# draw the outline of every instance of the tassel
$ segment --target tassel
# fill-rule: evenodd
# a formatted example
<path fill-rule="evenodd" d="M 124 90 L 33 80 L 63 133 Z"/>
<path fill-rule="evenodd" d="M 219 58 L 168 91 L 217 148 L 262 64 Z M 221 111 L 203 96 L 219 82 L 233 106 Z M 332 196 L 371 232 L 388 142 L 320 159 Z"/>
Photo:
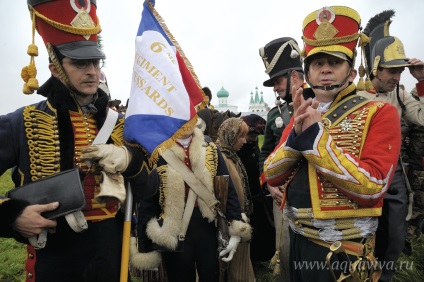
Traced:
<path fill-rule="evenodd" d="M 36 90 L 39 88 L 38 80 L 36 78 L 37 71 L 35 66 L 32 59 L 32 61 L 29 65 L 22 68 L 21 72 L 21 76 L 24 82 L 24 86 L 23 93 L 26 94 L 31 94 Z"/>
<path fill-rule="evenodd" d="M 364 79 L 363 79 L 365 75 L 365 69 L 362 63 L 362 61 L 361 60 L 361 65 L 359 67 L 359 76 L 360 76 L 359 80 L 357 84 L 357 90 L 365 90 L 365 86 Z"/>
<path fill-rule="evenodd" d="M 39 87 L 38 80 L 35 78 L 30 78 L 27 83 L 28 87 L 32 90 L 33 90 L 33 91 L 38 89 Z"/>
<path fill-rule="evenodd" d="M 35 26 L 35 14 L 32 10 L 31 12 L 32 20 L 32 43 L 28 46 L 27 53 L 31 58 L 30 59 L 30 64 L 27 66 L 23 67 L 22 71 L 21 72 L 21 76 L 25 83 L 24 84 L 23 93 L 26 94 L 32 94 L 36 90 L 39 88 L 38 80 L 36 79 L 37 71 L 34 58 L 36 56 L 38 56 L 38 48 L 34 42 Z"/>
<path fill-rule="evenodd" d="M 37 45 L 34 44 L 30 44 L 28 47 L 27 54 L 31 56 L 38 56 L 38 49 Z"/>
<path fill-rule="evenodd" d="M 374 87 L 369 77 L 367 77 L 365 83 L 365 88 L 366 90 L 370 90 L 373 91 L 374 89 Z"/>
<path fill-rule="evenodd" d="M 357 82 L 357 87 L 356 87 L 358 91 L 366 90 L 365 89 L 365 84 L 363 78 L 364 77 L 360 77 L 358 83 Z"/>
<path fill-rule="evenodd" d="M 33 94 L 33 90 L 32 90 L 28 87 L 27 83 L 24 83 L 23 89 L 23 93 L 26 94 Z"/>
<path fill-rule="evenodd" d="M 273 276 L 275 277 L 279 277 L 281 275 L 281 271 L 280 260 L 278 259 L 274 269 L 273 272 Z"/>
<path fill-rule="evenodd" d="M 279 256 L 280 252 L 281 251 L 277 250 L 274 255 L 270 261 L 269 267 L 272 271 L 274 277 L 276 277 L 280 275 L 281 273 L 280 259 Z"/>
<path fill-rule="evenodd" d="M 270 261 L 269 267 L 270 269 L 274 269 L 276 266 L 278 262 L 279 264 L 279 250 L 277 250 L 274 255 Z"/>

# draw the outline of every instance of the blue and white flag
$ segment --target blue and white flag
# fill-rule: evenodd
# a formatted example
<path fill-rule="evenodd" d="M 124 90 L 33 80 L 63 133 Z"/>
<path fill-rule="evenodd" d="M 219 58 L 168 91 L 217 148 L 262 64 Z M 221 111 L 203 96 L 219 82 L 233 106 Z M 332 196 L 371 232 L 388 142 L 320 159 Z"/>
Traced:
<path fill-rule="evenodd" d="M 154 8 L 154 1 L 145 0 L 140 24 L 135 42 L 135 53 L 130 97 L 127 110 L 124 131 L 124 136 L 127 141 L 141 144 L 155 159 L 160 152 L 170 147 L 174 142 L 176 132 L 182 128 L 186 123 L 195 124 L 196 111 L 195 106 L 203 101 L 203 96 L 199 86 L 176 47 L 172 37 L 167 29 L 161 25 L 161 19 Z"/>

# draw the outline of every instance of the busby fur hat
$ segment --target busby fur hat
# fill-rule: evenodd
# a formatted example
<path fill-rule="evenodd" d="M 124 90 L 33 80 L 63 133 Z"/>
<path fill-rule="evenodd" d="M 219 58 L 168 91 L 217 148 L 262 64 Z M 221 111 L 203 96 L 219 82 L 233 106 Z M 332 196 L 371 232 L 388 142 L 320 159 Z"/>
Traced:
<path fill-rule="evenodd" d="M 29 94 L 38 89 L 38 82 L 35 81 L 36 71 L 34 57 L 38 55 L 38 48 L 35 44 L 34 37 L 34 31 L 37 30 L 45 43 L 50 58 L 56 66 L 58 58 L 65 56 L 74 59 L 105 59 L 105 55 L 98 46 L 98 39 L 97 35 L 101 32 L 100 24 L 96 14 L 96 0 L 87 0 L 83 1 L 73 0 L 27 0 L 28 6 L 32 21 L 33 34 L 32 43 L 29 45 L 27 53 L 31 56 L 30 64 L 23 68 L 21 75 L 25 82 L 24 89 L 24 93 Z"/>
<path fill-rule="evenodd" d="M 324 7 L 309 14 L 304 20 L 302 25 L 304 46 L 302 53 L 305 59 L 305 65 L 311 56 L 320 53 L 324 53 L 342 58 L 349 61 L 353 64 L 356 56 L 356 45 L 359 38 L 363 35 L 358 31 L 360 30 L 361 18 L 357 11 L 351 8 L 343 6 L 331 6 L 329 7 Z"/>
<path fill-rule="evenodd" d="M 250 114 L 245 116 L 239 117 L 248 125 L 249 129 L 249 133 L 256 133 L 260 135 L 263 135 L 265 130 L 266 120 L 260 116 L 255 114 Z"/>
<path fill-rule="evenodd" d="M 368 22 L 364 32 L 370 39 L 370 43 L 365 46 L 365 57 L 367 68 L 367 74 L 371 76 L 375 76 L 378 67 L 389 68 L 410 66 L 410 64 L 405 60 L 406 58 L 402 42 L 396 37 L 390 35 L 389 28 L 391 23 L 391 19 L 395 14 L 395 10 L 386 10 L 371 18 Z"/>
<path fill-rule="evenodd" d="M 294 70 L 303 72 L 302 64 L 302 60 L 300 56 L 300 49 L 297 43 L 293 38 L 287 37 L 283 37 L 274 40 L 259 49 L 259 53 L 264 63 L 266 69 L 265 71 L 271 78 L 263 82 L 263 85 L 269 87 L 273 87 L 273 79 L 279 76 L 287 74 L 290 71 Z"/>

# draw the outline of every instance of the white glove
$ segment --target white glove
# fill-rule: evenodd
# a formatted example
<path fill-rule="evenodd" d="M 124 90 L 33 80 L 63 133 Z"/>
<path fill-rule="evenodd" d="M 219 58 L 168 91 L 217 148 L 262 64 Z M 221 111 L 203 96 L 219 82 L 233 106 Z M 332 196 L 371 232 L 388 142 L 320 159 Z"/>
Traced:
<path fill-rule="evenodd" d="M 115 198 L 119 200 L 123 205 L 126 198 L 126 193 L 123 176 L 120 173 L 110 174 L 103 171 L 100 173 L 102 174 L 100 186 L 100 193 L 94 197 L 98 202 L 103 202 L 109 198 Z"/>
<path fill-rule="evenodd" d="M 227 262 L 231 261 L 240 241 L 241 241 L 241 237 L 237 236 L 231 236 L 228 244 L 226 248 L 219 253 L 219 257 L 220 257 L 222 261 Z M 224 256 L 229 253 L 230 254 L 226 257 L 224 257 Z"/>
<path fill-rule="evenodd" d="M 126 170 L 131 159 L 131 155 L 127 148 L 123 146 L 119 147 L 115 145 L 111 144 L 102 144 L 98 145 L 93 145 L 82 148 L 81 153 L 82 151 L 81 160 L 84 161 L 99 161 L 99 165 L 103 168 L 105 172 L 113 174 L 119 172 L 123 172 Z"/>

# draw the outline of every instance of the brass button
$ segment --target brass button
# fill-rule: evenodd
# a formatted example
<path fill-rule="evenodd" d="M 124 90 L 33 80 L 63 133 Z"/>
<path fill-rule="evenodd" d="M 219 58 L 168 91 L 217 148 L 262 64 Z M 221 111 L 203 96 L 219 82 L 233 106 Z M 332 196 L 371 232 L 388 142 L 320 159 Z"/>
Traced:
<path fill-rule="evenodd" d="M 35 256 L 31 253 L 27 256 L 31 259 L 35 258 L 33 257 Z"/>

